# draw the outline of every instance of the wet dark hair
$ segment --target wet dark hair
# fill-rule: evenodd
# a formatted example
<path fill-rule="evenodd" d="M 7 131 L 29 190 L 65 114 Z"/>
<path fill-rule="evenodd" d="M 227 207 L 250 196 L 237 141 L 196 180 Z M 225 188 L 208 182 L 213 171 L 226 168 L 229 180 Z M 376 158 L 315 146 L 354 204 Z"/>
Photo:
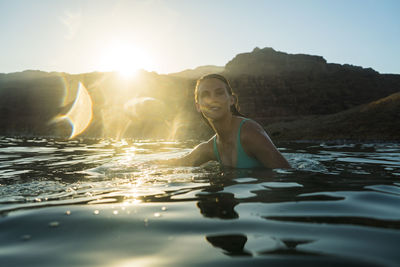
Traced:
<path fill-rule="evenodd" d="M 202 82 L 209 79 L 217 79 L 223 82 L 229 95 L 233 96 L 234 98 L 234 103 L 230 108 L 232 115 L 240 116 L 244 117 L 244 115 L 239 112 L 240 109 L 238 103 L 238 99 L 237 95 L 233 92 L 232 88 L 229 83 L 227 79 L 223 76 L 219 74 L 209 74 L 203 76 L 197 80 L 194 93 L 195 94 L 195 98 L 196 104 L 198 101 L 198 89 L 201 83 Z M 210 123 L 209 122 L 201 112 L 202 119 L 203 118 L 207 124 L 211 127 Z"/>

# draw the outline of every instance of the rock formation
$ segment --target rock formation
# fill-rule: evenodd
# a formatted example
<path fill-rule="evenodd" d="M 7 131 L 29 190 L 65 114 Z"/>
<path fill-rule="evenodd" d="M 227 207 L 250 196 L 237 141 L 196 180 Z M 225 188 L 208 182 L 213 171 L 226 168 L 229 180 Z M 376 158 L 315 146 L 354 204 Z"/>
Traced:
<path fill-rule="evenodd" d="M 65 114 L 73 104 L 77 93 L 78 84 L 82 83 L 88 91 L 93 102 L 93 121 L 80 137 L 145 138 L 208 138 L 212 133 L 202 121 L 194 106 L 194 87 L 197 78 L 210 72 L 220 72 L 229 79 L 234 90 L 238 95 L 242 113 L 256 120 L 268 129 L 273 139 L 365 139 L 400 140 L 400 133 L 398 119 L 399 110 L 398 93 L 400 89 L 400 75 L 390 74 L 381 74 L 371 69 L 354 66 L 328 63 L 322 57 L 299 54 L 294 55 L 276 51 L 272 48 L 255 49 L 251 52 L 237 55 L 223 67 L 207 66 L 168 75 L 162 75 L 141 71 L 133 81 L 124 81 L 115 73 L 90 73 L 74 75 L 66 73 L 50 73 L 39 71 L 26 71 L 18 73 L 0 74 L 0 135 L 51 135 L 68 137 L 71 131 L 71 126 L 67 121 L 55 123 L 54 117 Z M 136 98 L 150 98 L 161 101 L 167 107 L 163 112 L 163 119 L 153 123 L 151 118 L 136 120 L 123 109 L 126 102 Z"/>

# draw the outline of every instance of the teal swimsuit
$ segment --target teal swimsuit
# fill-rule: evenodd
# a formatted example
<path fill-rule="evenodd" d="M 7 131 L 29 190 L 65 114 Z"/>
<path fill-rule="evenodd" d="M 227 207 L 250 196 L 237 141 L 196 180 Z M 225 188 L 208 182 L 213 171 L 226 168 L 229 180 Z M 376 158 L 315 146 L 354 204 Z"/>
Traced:
<path fill-rule="evenodd" d="M 250 119 L 243 119 L 240 123 L 237 136 L 237 142 L 236 146 L 237 150 L 237 159 L 236 168 L 256 168 L 263 167 L 262 163 L 256 159 L 248 156 L 244 150 L 241 144 L 240 140 L 241 130 L 243 123 Z M 215 135 L 213 142 L 214 153 L 219 162 L 221 163 L 221 161 L 219 153 L 217 148 L 216 137 Z"/>

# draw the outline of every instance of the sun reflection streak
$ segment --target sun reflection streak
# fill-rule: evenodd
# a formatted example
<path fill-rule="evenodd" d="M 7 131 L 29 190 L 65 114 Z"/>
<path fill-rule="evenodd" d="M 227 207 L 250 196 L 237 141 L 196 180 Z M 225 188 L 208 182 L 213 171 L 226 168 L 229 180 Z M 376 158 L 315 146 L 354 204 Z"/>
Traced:
<path fill-rule="evenodd" d="M 136 198 L 131 198 L 129 199 L 122 204 L 128 207 L 132 205 L 137 205 L 143 202 L 141 201 L 143 200 Z"/>

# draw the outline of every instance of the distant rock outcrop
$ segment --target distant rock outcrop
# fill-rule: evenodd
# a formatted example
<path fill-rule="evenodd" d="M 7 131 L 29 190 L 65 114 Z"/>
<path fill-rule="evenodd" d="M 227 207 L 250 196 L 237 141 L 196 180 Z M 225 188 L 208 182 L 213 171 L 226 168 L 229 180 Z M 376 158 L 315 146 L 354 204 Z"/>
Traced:
<path fill-rule="evenodd" d="M 239 96 L 239 101 L 243 112 L 251 117 L 255 118 L 267 123 L 278 119 L 311 115 L 319 115 L 336 113 L 356 106 L 370 102 L 400 91 L 400 75 L 383 75 L 371 69 L 365 69 L 357 66 L 333 64 L 327 63 L 322 57 L 305 55 L 293 55 L 275 51 L 271 48 L 257 49 L 252 52 L 238 55 L 226 65 L 224 73 L 231 81 L 232 86 Z"/>
<path fill-rule="evenodd" d="M 30 70 L 18 73 L 0 74 L 0 135 L 50 135 L 68 137 L 73 126 L 67 121 L 53 120 L 58 116 L 66 114 L 76 99 L 79 83 L 85 87 L 93 103 L 91 123 L 80 137 L 182 138 L 208 138 L 212 132 L 202 120 L 194 105 L 194 88 L 196 80 L 204 74 L 221 73 L 227 77 L 238 96 L 241 112 L 265 126 L 274 140 L 320 139 L 400 140 L 399 117 L 399 109 L 400 75 L 380 74 L 373 70 L 355 66 L 327 63 L 323 57 L 299 54 L 295 55 L 275 51 L 273 48 L 255 49 L 251 52 L 240 54 L 235 57 L 223 67 L 205 66 L 168 75 L 162 75 L 142 71 L 131 81 L 122 80 L 116 73 L 101 73 L 97 72 L 73 75 L 65 73 L 34 71 Z M 134 117 L 124 107 L 136 99 L 152 99 L 163 107 L 161 119 L 156 121 L 150 114 L 158 114 L 155 110 L 140 113 L 141 118 Z"/>
<path fill-rule="evenodd" d="M 293 55 L 281 52 L 278 52 L 271 48 L 255 48 L 252 52 L 239 54 L 226 64 L 225 68 L 227 74 L 234 75 L 250 75 L 255 76 L 278 75 L 295 73 L 314 72 L 323 72 L 327 70 L 327 62 L 323 57 L 300 54 Z"/>

